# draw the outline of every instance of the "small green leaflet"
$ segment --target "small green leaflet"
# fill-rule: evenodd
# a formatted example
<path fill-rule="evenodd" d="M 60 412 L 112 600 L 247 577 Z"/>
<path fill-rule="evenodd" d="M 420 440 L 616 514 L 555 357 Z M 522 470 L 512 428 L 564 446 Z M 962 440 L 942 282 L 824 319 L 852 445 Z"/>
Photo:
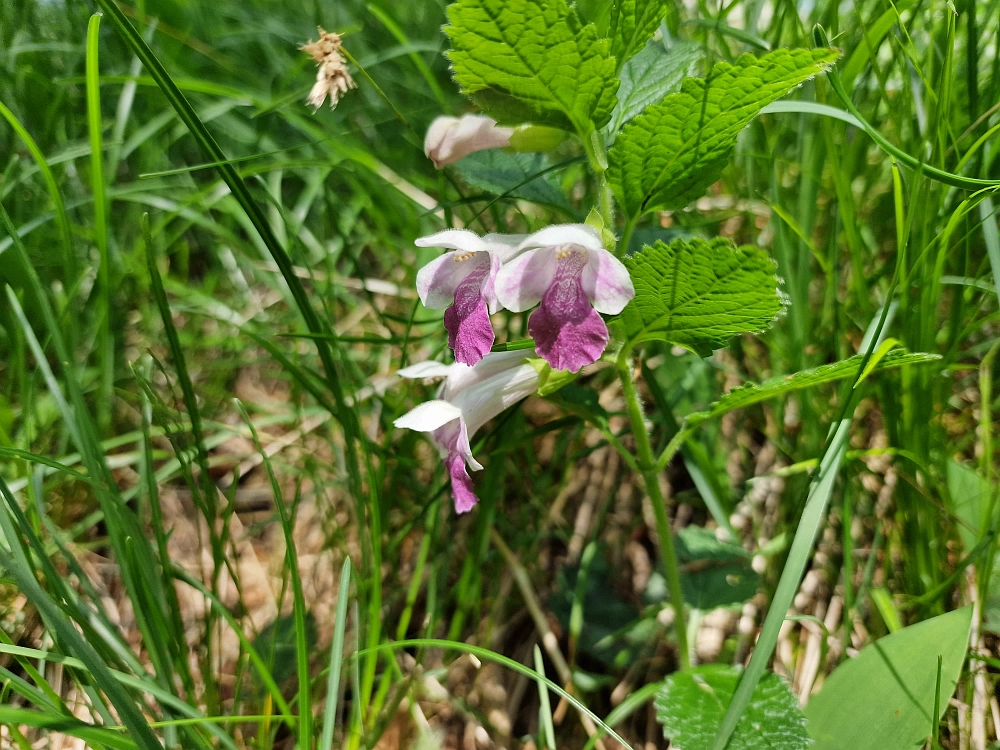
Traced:
<path fill-rule="evenodd" d="M 742 670 L 728 665 L 712 664 L 673 673 L 666 678 L 655 699 L 656 715 L 673 750 L 710 750 L 719 726 L 731 701 Z M 806 750 L 810 741 L 805 726 L 805 719 L 797 701 L 787 684 L 776 674 L 768 673 L 758 684 L 726 750 Z"/>
<path fill-rule="evenodd" d="M 608 40 L 600 39 L 593 24 L 584 26 L 565 0 L 460 0 L 447 8 L 451 24 L 444 29 L 455 46 L 448 54 L 457 80 L 463 91 L 501 124 L 533 123 L 553 126 L 586 135 L 607 123 L 615 106 L 618 83 Z"/>
<path fill-rule="evenodd" d="M 776 377 L 759 384 L 750 383 L 737 387 L 709 406 L 707 410 L 689 414 L 686 421 L 689 426 L 696 426 L 728 412 L 793 392 L 825 383 L 855 377 L 864 359 L 864 354 L 859 354 L 847 359 L 789 375 Z M 924 364 L 941 360 L 940 355 L 925 353 L 910 353 L 899 347 L 882 357 L 874 368 L 875 372 L 911 365 Z"/>
<path fill-rule="evenodd" d="M 625 62 L 638 53 L 652 36 L 665 16 L 669 6 L 667 0 L 619 0 L 612 5 L 610 25 L 610 34 L 612 42 L 612 53 L 616 59 L 618 68 L 621 69 Z"/>
<path fill-rule="evenodd" d="M 618 92 L 618 102 L 608 128 L 611 133 L 617 132 L 627 122 L 642 112 L 648 105 L 661 100 L 667 95 L 679 89 L 683 79 L 692 73 L 693 69 L 703 54 L 700 46 L 692 42 L 677 42 L 668 52 L 660 42 L 651 42 L 625 64 L 621 71 L 621 85 Z"/>
<path fill-rule="evenodd" d="M 690 349 L 703 356 L 725 345 L 730 338 L 742 333 L 759 333 L 766 329 L 784 309 L 786 302 L 778 290 L 775 264 L 764 250 L 751 246 L 738 247 L 729 239 L 720 237 L 708 241 L 698 238 L 691 240 L 676 240 L 669 245 L 659 241 L 625 260 L 637 294 L 620 316 L 630 347 L 647 340 L 661 340 Z"/>
<path fill-rule="evenodd" d="M 671 94 L 626 125 L 609 154 L 609 182 L 626 214 L 632 219 L 647 211 L 683 208 L 717 180 L 728 160 L 738 135 L 759 113 L 762 107 L 780 98 L 830 66 L 841 53 L 833 49 L 780 49 L 757 58 L 747 53 L 732 64 L 720 62 L 713 67 L 707 79 L 691 78 L 685 80 L 679 92 Z"/>

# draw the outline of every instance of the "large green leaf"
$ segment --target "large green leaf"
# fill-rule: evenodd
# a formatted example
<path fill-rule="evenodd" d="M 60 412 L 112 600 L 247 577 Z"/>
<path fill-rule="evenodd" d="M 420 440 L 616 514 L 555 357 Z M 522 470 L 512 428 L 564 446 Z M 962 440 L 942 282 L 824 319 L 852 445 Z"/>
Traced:
<path fill-rule="evenodd" d="M 883 638 L 864 648 L 858 656 L 845 662 L 830 675 L 819 693 L 811 698 L 805 710 L 814 750 L 914 750 L 926 741 L 941 716 L 933 718 L 938 657 L 942 656 L 941 689 L 938 699 L 939 712 L 943 715 L 959 678 L 964 660 L 971 627 L 972 607 L 968 607 L 918 623 Z"/>
<path fill-rule="evenodd" d="M 669 7 L 669 0 L 618 0 L 612 4 L 610 27 L 612 45 L 611 50 L 616 59 L 619 68 L 643 48 L 656 30 L 666 14 Z"/>
<path fill-rule="evenodd" d="M 664 340 L 690 349 L 704 356 L 725 345 L 729 338 L 744 332 L 761 333 L 782 312 L 786 303 L 779 291 L 775 264 L 763 249 L 750 246 L 737 247 L 729 238 L 714 238 L 710 242 L 702 239 L 676 240 L 669 244 L 658 242 L 625 261 L 633 280 L 636 296 L 620 316 L 631 346 L 646 340 Z"/>
<path fill-rule="evenodd" d="M 840 52 L 832 49 L 781 49 L 758 58 L 745 54 L 733 64 L 720 62 L 713 67 L 707 79 L 690 78 L 684 81 L 681 91 L 670 95 L 631 121 L 618 137 L 609 155 L 609 181 L 628 217 L 635 217 L 646 211 L 682 208 L 717 180 L 728 160 L 738 135 L 757 115 L 763 106 L 785 95 L 832 64 Z"/>
<path fill-rule="evenodd" d="M 500 149 L 489 149 L 468 155 L 454 166 L 468 183 L 496 195 L 505 195 L 547 205 L 569 208 L 568 200 L 552 174 L 542 174 L 549 165 L 543 153 L 510 153 Z"/>
<path fill-rule="evenodd" d="M 655 700 L 656 715 L 673 750 L 709 750 L 722 719 L 731 701 L 742 670 L 731 666 L 715 664 L 703 666 L 675 673 L 667 677 Z M 726 750 L 804 750 L 809 744 L 804 718 L 797 701 L 786 683 L 777 675 L 769 673 L 759 682 Z"/>
<path fill-rule="evenodd" d="M 618 93 L 618 102 L 609 125 L 609 130 L 614 133 L 648 106 L 679 89 L 684 78 L 691 74 L 692 70 L 703 54 L 700 46 L 692 42 L 678 42 L 668 51 L 659 42 L 650 42 L 623 66 L 620 73 L 621 83 Z"/>
<path fill-rule="evenodd" d="M 618 83 L 608 40 L 600 39 L 594 25 L 582 25 L 575 11 L 562 0 L 460 0 L 447 8 L 451 25 L 444 27 L 455 47 L 449 53 L 456 79 L 464 91 L 489 114 L 503 124 L 535 123 L 555 126 L 585 135 L 607 123 L 615 106 Z"/>

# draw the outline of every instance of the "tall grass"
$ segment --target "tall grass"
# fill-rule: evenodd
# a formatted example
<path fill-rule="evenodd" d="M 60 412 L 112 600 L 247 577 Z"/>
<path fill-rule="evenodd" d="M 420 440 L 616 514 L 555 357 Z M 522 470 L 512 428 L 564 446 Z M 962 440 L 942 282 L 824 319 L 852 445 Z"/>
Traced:
<path fill-rule="evenodd" d="M 549 211 L 471 184 L 452 168 L 436 174 L 422 152 L 421 136 L 434 116 L 464 109 L 444 57 L 444 3 L 308 2 L 197 3 L 9 0 L 0 5 L 0 581 L 0 722 L 17 747 L 58 731 L 106 748 L 372 747 L 402 714 L 413 736 L 454 727 L 421 711 L 430 677 L 444 682 L 474 656 L 538 682 L 537 696 L 523 688 L 508 730 L 453 694 L 451 708 L 505 742 L 526 734 L 551 747 L 595 745 L 597 729 L 633 743 L 660 736 L 643 709 L 661 679 L 690 656 L 672 651 L 671 627 L 630 587 L 625 545 L 651 550 L 677 519 L 619 515 L 618 476 L 603 495 L 573 487 L 574 472 L 620 434 L 624 416 L 610 367 L 588 376 L 611 411 L 596 430 L 565 402 L 535 402 L 501 417 L 480 443 L 488 463 L 475 513 L 456 517 L 420 438 L 394 431 L 391 421 L 430 390 L 389 378 L 398 368 L 445 351 L 439 316 L 420 307 L 409 290 L 426 256 L 412 241 L 447 224 L 514 233 L 581 216 L 586 200 L 578 150 L 565 144 L 542 169 L 570 200 Z M 823 553 L 810 559 L 846 602 L 834 635 L 849 646 L 976 599 L 989 630 L 997 538 L 994 418 L 1000 240 L 991 192 L 942 183 L 934 170 L 977 180 L 997 179 L 1000 5 L 866 0 L 852 4 L 741 0 L 678 6 L 665 25 L 666 37 L 693 41 L 709 62 L 779 47 L 811 46 L 816 22 L 844 52 L 837 86 L 820 77 L 748 128 L 722 181 L 696 205 L 636 227 L 637 238 L 724 234 L 771 250 L 791 301 L 788 315 L 766 336 L 742 338 L 708 362 L 669 350 L 651 351 L 636 386 L 652 408 L 649 460 L 673 443 L 686 417 L 737 383 L 783 375 L 878 349 L 875 327 L 913 351 L 941 354 L 940 364 L 877 374 L 859 388 L 801 390 L 685 432 L 663 474 L 691 523 L 729 530 L 763 561 L 762 590 L 780 613 L 793 604 L 812 545 L 787 548 L 801 524 L 821 534 Z M 312 112 L 303 104 L 315 72 L 299 50 L 319 25 L 342 33 L 360 85 L 335 108 Z M 343 566 L 331 619 L 316 630 L 297 555 L 305 504 Z M 239 580 L 238 546 L 277 527 L 281 584 L 271 625 L 255 625 Z M 643 628 L 630 665 L 601 660 L 581 633 L 605 614 L 586 595 L 594 580 L 634 608 Z M 166 501 L 187 496 L 204 551 L 196 565 L 170 558 L 176 524 Z M 784 482 L 766 517 L 750 502 L 756 469 Z M 243 523 L 242 497 L 256 479 L 271 494 L 265 518 Z M 110 598 L 91 574 L 94 554 L 112 563 L 120 591 Z M 281 398 L 248 403 L 242 376 L 270 382 Z M 571 614 L 564 634 L 546 614 L 564 594 Z M 608 2 L 579 2 L 581 15 L 604 25 Z M 510 315 L 499 340 L 523 339 L 525 321 Z M 730 633 L 721 659 L 744 661 L 748 651 Z M 280 438 L 298 430 L 306 451 L 284 451 Z M 220 663 L 230 634 L 237 640 L 235 664 Z M 772 619 L 762 640 L 778 641 L 781 621 Z M 957 717 L 941 741 L 959 747 Z M 811 463 L 820 458 L 819 481 L 809 494 Z M 978 689 L 970 666 L 962 701 Z M 598 551 L 614 564 L 598 579 Z"/>

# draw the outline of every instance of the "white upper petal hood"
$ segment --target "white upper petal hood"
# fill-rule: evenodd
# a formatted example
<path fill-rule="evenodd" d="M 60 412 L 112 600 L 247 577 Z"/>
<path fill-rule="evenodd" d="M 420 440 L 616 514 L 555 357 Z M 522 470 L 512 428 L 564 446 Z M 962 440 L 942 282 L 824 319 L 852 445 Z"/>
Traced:
<path fill-rule="evenodd" d="M 547 227 L 526 237 L 521 244 L 521 249 L 548 247 L 552 248 L 564 245 L 574 245 L 589 250 L 603 249 L 603 244 L 600 232 L 595 228 L 586 224 L 562 224 Z"/>

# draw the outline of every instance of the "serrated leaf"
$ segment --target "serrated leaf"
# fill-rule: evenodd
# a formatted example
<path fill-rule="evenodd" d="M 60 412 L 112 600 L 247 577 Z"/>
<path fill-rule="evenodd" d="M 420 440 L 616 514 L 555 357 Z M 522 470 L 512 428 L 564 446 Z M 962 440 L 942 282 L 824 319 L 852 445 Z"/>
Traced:
<path fill-rule="evenodd" d="M 620 316 L 631 346 L 650 340 L 661 340 L 690 349 L 704 356 L 725 345 L 730 338 L 742 333 L 760 333 L 784 310 L 785 300 L 778 290 L 775 263 L 764 250 L 751 246 L 738 247 L 726 237 L 710 240 L 676 240 L 668 245 L 659 241 L 624 261 L 631 275 L 636 295 Z"/>
<path fill-rule="evenodd" d="M 759 384 L 750 383 L 737 387 L 710 405 L 707 410 L 693 413 L 687 417 L 687 425 L 694 426 L 733 410 L 774 398 L 795 391 L 855 376 L 864 358 L 862 353 L 847 359 L 785 376 L 776 377 Z M 924 353 L 910 353 L 902 349 L 897 349 L 884 356 L 874 368 L 875 372 L 896 368 L 906 365 L 924 364 L 940 360 L 940 355 Z"/>
<path fill-rule="evenodd" d="M 738 135 L 758 114 L 763 106 L 785 95 L 832 64 L 840 53 L 832 49 L 781 49 L 758 58 L 745 54 L 734 63 L 716 63 L 707 79 L 691 78 L 685 80 L 680 91 L 670 95 L 635 118 L 623 129 L 609 155 L 609 182 L 626 214 L 635 217 L 646 211 L 682 208 L 717 180 L 728 160 Z"/>
<path fill-rule="evenodd" d="M 614 134 L 626 123 L 638 115 L 647 107 L 679 89 L 684 78 L 690 75 L 703 54 L 700 46 L 692 42 L 678 42 L 668 51 L 659 42 L 650 42 L 623 66 L 620 73 L 621 83 L 618 93 L 618 104 L 615 109 L 608 129 Z"/>
<path fill-rule="evenodd" d="M 549 165 L 544 155 L 535 153 L 509 153 L 499 149 L 491 149 L 470 154 L 455 164 L 455 168 L 469 184 L 496 195 L 507 195 L 538 203 L 567 208 L 569 204 L 563 192 L 550 174 L 541 174 Z"/>
<path fill-rule="evenodd" d="M 642 49 L 652 36 L 667 13 L 669 6 L 668 0 L 619 0 L 612 5 L 610 28 L 610 34 L 612 41 L 612 53 L 616 59 L 619 68 Z"/>
<path fill-rule="evenodd" d="M 444 28 L 455 48 L 448 53 L 457 81 L 465 93 L 502 124 L 536 123 L 558 127 L 585 135 L 607 123 L 615 106 L 618 84 L 615 65 L 608 40 L 600 39 L 594 26 L 581 24 L 576 12 L 562 0 L 460 0 L 447 8 L 450 24 Z"/>
<path fill-rule="evenodd" d="M 673 750 L 710 750 L 723 717 L 731 701 L 742 670 L 728 665 L 707 665 L 675 673 L 667 677 L 655 700 L 656 715 Z M 809 745 L 804 716 L 788 685 L 777 675 L 769 672 L 758 684 L 752 695 L 751 703 L 743 714 L 726 750 L 803 750 Z"/>
<path fill-rule="evenodd" d="M 910 626 L 866 646 L 857 657 L 845 661 L 828 677 L 819 693 L 811 698 L 805 710 L 814 750 L 909 750 L 923 746 L 941 717 L 933 717 L 938 670 L 937 659 L 942 658 L 940 692 L 937 703 L 940 713 L 944 714 L 960 677 L 967 650 L 973 611 L 972 605 Z"/>

